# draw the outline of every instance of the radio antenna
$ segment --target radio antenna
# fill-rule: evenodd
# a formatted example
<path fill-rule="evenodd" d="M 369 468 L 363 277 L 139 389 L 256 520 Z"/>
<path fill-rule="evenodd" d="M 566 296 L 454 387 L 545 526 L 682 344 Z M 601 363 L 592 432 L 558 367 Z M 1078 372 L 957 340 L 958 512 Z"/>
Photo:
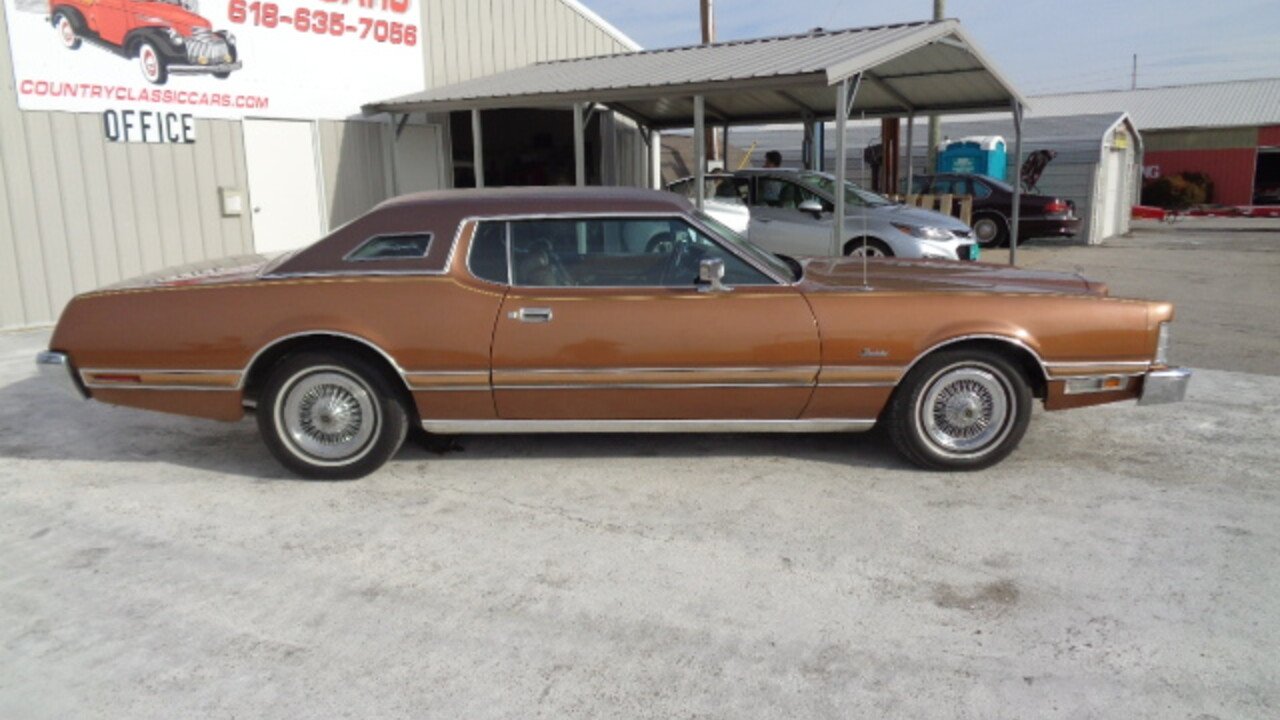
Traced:
<path fill-rule="evenodd" d="M 863 230 L 861 241 L 862 241 L 862 285 L 864 290 L 869 290 L 868 273 L 868 216 L 867 208 L 863 207 L 861 210 Z M 865 190 L 867 186 L 867 164 L 865 146 L 862 161 L 862 186 Z M 861 114 L 861 120 L 865 126 L 865 109 Z M 841 193 L 845 191 L 845 188 L 840 188 Z M 861 200 L 860 195 L 857 199 Z"/>

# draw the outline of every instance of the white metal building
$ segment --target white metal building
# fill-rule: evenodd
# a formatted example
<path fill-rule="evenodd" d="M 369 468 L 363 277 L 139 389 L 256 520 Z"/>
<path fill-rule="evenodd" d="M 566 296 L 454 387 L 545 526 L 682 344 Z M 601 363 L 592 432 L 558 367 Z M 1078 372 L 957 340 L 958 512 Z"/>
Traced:
<path fill-rule="evenodd" d="M 454 158 L 453 148 L 471 146 L 453 136 L 459 125 L 448 114 L 418 115 L 394 122 L 388 115 L 361 117 L 358 103 L 334 116 L 331 97 L 346 94 L 373 101 L 413 78 L 403 92 L 434 88 L 545 60 L 602 55 L 638 49 L 637 44 L 575 0 L 390 0 L 380 3 L 345 3 L 346 26 L 333 13 L 329 35 L 302 32 L 301 17 L 307 16 L 314 31 L 318 14 L 335 6 L 308 0 L 284 0 L 275 6 L 291 23 L 234 11 L 235 5 L 207 3 L 204 14 L 215 29 L 234 28 L 243 62 L 221 77 L 173 74 L 164 85 L 148 85 L 128 52 L 128 39 L 113 46 L 107 28 L 81 43 L 68 38 L 60 45 L 44 0 L 4 0 L 0 48 L 0 329 L 52 322 L 72 295 L 166 266 L 224 256 L 298 246 L 347 221 L 387 197 L 409 191 L 446 187 L 470 177 L 467 157 Z M 160 105 L 160 127 L 169 113 L 190 114 L 191 141 L 152 137 L 137 143 L 118 136 L 124 111 L 150 109 L 157 98 L 196 102 L 196 95 L 160 95 L 156 93 L 213 92 L 212 98 L 243 97 L 225 89 L 244 86 L 250 102 L 239 109 L 223 105 L 186 106 Z M 566 118 L 563 130 L 529 131 L 526 145 L 507 148 L 514 156 L 544 142 L 554 152 L 558 136 L 573 132 Z M 600 173 L 607 132 L 621 132 L 607 113 L 596 121 L 595 173 Z M 62 81 L 46 80 L 45 51 L 71 69 Z M 270 112 L 260 117 L 252 108 L 257 87 L 272 88 Z M 381 58 L 373 72 L 349 77 L 342 68 Z M 615 170 L 615 181 L 636 180 L 621 174 L 647 174 L 647 166 Z M 124 80 L 97 81 L 102 66 Z M 357 24 L 353 8 L 373 7 Z M 310 72 L 328 60 L 331 73 Z M 542 116 L 537 122 L 558 126 L 556 117 Z M 28 109 L 34 105 L 69 109 Z"/>

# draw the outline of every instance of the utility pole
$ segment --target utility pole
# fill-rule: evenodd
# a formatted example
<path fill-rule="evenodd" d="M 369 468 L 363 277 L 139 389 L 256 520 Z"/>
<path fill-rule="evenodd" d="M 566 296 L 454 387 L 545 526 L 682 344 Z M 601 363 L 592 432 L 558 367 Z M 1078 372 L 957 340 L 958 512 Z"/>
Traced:
<path fill-rule="evenodd" d="M 701 32 L 701 40 L 704 45 L 715 43 L 715 24 L 713 0 L 700 0 Z M 718 148 L 716 140 L 716 132 L 714 127 L 708 127 L 705 131 L 704 148 L 705 146 L 705 161 L 715 161 L 718 157 Z"/>
<path fill-rule="evenodd" d="M 1137 86 L 1138 60 L 1138 54 L 1133 54 L 1131 84 L 1131 90 L 1136 90 Z"/>
<path fill-rule="evenodd" d="M 935 173 L 937 165 L 937 149 L 942 140 L 942 133 L 940 119 L 937 115 L 929 115 L 927 158 L 925 174 Z M 945 0 L 933 0 L 933 20 L 938 21 L 945 19 Z"/>

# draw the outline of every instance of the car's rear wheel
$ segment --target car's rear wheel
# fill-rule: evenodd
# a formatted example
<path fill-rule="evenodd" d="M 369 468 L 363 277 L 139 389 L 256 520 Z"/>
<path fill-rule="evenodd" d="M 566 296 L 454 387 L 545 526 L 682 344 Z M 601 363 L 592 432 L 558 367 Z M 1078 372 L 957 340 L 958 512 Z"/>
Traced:
<path fill-rule="evenodd" d="M 973 224 L 974 236 L 982 248 L 1002 247 L 1008 243 L 1009 235 L 1007 226 L 1003 219 L 995 216 L 985 215 L 976 218 Z"/>
<path fill-rule="evenodd" d="M 138 58 L 143 77 L 149 82 L 156 85 L 162 85 L 167 82 L 168 74 L 167 61 L 153 41 L 148 39 L 140 42 L 138 46 Z"/>
<path fill-rule="evenodd" d="M 1024 435 L 1029 422 L 1032 393 L 1026 377 L 1015 365 L 1000 355 L 986 350 L 958 349 L 939 352 L 922 360 L 905 378 L 891 401 L 887 418 L 888 430 L 895 445 L 906 458 L 923 468 L 943 470 L 976 470 L 996 464 L 1014 450 Z"/>
<path fill-rule="evenodd" d="M 259 430 L 270 451 L 285 467 L 307 478 L 329 480 L 353 479 L 365 476 L 380 467 L 400 449 L 407 432 L 408 414 L 398 395 L 382 372 L 359 356 L 344 353 L 324 354 L 305 352 L 286 357 L 273 368 L 263 389 L 257 408 Z"/>
<path fill-rule="evenodd" d="M 60 40 L 66 48 L 73 50 L 77 49 L 81 46 L 82 41 L 79 35 L 77 24 L 74 18 L 65 11 L 61 10 L 54 14 L 53 24 L 59 35 Z"/>
<path fill-rule="evenodd" d="M 846 245 L 845 254 L 849 257 L 861 257 L 878 258 L 893 257 L 895 252 L 884 242 L 874 238 L 860 238 L 849 241 Z"/>

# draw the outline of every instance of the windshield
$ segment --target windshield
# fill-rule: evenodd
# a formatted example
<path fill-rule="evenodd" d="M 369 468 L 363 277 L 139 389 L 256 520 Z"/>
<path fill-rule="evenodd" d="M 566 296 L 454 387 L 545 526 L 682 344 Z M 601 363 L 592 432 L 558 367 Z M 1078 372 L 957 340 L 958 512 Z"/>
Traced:
<path fill-rule="evenodd" d="M 846 205 L 859 207 L 863 206 L 872 207 L 892 205 L 891 201 L 875 193 L 863 189 L 852 182 L 845 181 L 845 199 Z M 829 197 L 834 197 L 835 177 L 824 173 L 800 173 L 797 177 L 799 183 L 808 189 L 816 191 Z"/>
<path fill-rule="evenodd" d="M 725 225 L 703 211 L 695 211 L 695 216 L 721 239 L 732 245 L 734 249 L 754 260 L 761 265 L 768 268 L 778 276 L 785 278 L 798 279 L 791 266 L 772 254 L 758 247 L 729 227 Z"/>

